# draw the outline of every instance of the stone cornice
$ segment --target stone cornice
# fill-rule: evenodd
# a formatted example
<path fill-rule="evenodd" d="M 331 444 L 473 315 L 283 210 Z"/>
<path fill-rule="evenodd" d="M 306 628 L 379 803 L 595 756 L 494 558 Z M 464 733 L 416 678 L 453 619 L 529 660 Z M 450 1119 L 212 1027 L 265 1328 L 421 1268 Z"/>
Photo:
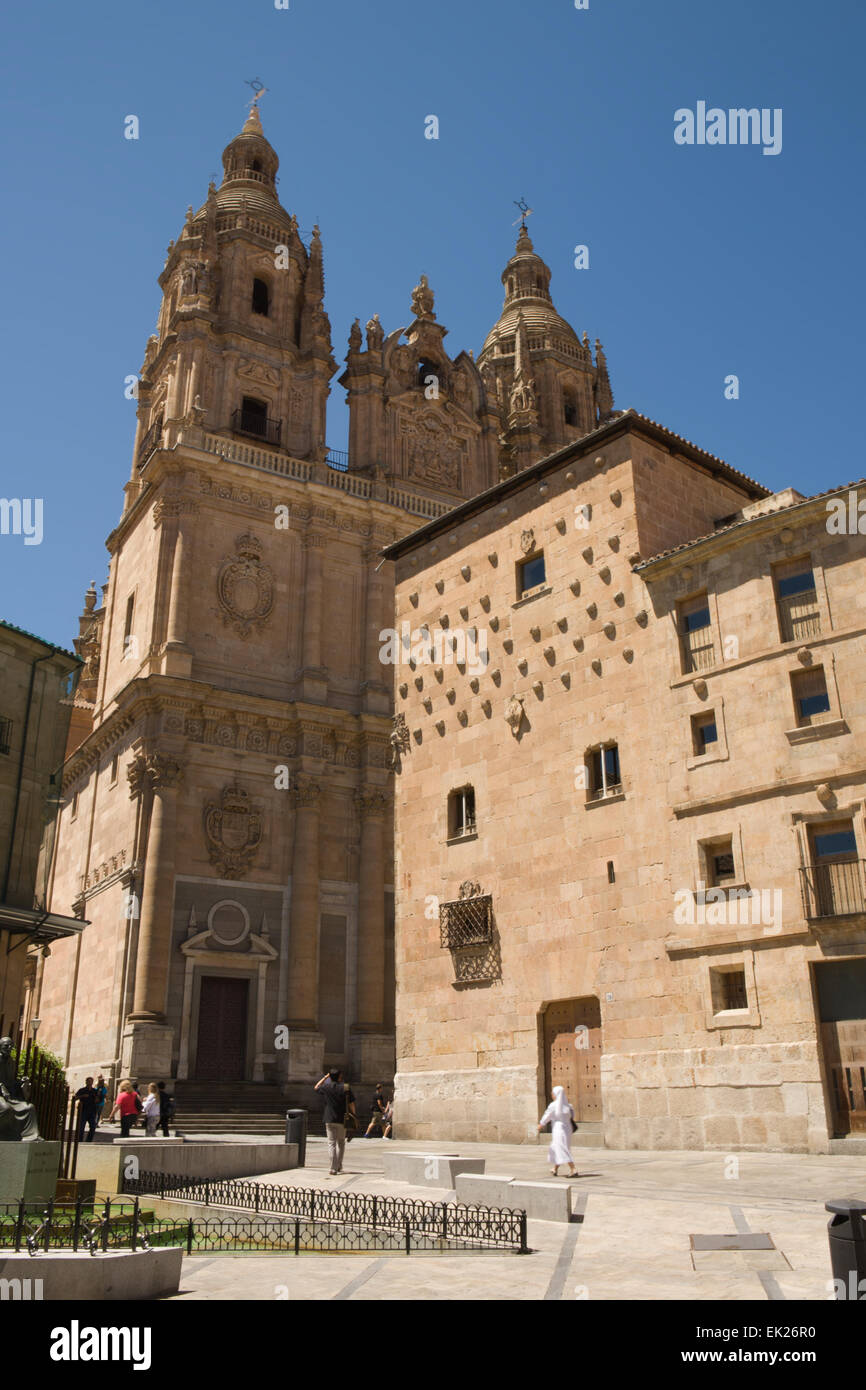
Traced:
<path fill-rule="evenodd" d="M 148 742 L 157 739 L 235 749 L 280 760 L 301 757 L 348 768 L 386 767 L 392 726 L 392 715 L 362 714 L 298 702 L 290 703 L 261 696 L 241 695 L 194 682 L 180 682 L 176 677 L 152 676 L 133 681 L 119 693 L 118 705 L 69 757 L 63 769 L 64 790 L 99 761 L 134 725 L 150 721 L 151 726 L 141 732 Z"/>

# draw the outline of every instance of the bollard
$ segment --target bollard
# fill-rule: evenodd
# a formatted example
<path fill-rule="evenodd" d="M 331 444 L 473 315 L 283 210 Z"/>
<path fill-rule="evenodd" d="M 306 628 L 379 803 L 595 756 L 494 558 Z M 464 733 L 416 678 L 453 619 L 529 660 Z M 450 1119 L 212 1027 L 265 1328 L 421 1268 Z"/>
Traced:
<path fill-rule="evenodd" d="M 825 1203 L 825 1209 L 834 1214 L 828 1226 L 828 1232 L 833 1280 L 837 1301 L 866 1301 L 866 1202 L 858 1199 L 844 1199 Z"/>
<path fill-rule="evenodd" d="M 293 1143 L 298 1144 L 298 1166 L 305 1167 L 307 1129 L 308 1125 L 308 1111 L 304 1109 L 292 1109 L 287 1111 L 286 1119 L 285 1140 L 286 1144 Z"/>

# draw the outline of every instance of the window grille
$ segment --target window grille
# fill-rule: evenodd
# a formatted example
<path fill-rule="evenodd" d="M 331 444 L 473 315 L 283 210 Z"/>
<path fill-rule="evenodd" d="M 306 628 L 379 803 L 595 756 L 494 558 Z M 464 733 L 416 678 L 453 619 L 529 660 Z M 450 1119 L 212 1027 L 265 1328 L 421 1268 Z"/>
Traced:
<path fill-rule="evenodd" d="M 442 949 L 452 950 L 489 943 L 492 938 L 492 896 L 479 893 L 463 893 L 462 887 L 460 900 L 440 903 L 440 940 Z M 471 890 L 479 885 L 469 885 Z"/>

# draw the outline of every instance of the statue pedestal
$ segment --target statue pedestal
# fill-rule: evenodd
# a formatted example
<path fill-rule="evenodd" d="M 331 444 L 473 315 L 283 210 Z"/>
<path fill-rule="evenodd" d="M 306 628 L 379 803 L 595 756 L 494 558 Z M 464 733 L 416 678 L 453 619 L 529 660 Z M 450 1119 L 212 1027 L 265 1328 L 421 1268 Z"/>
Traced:
<path fill-rule="evenodd" d="M 0 1204 L 24 1201 L 30 1203 L 48 1202 L 54 1198 L 58 1176 L 61 1146 L 59 1141 L 34 1140 L 27 1142 L 7 1142 L 0 1144 Z"/>

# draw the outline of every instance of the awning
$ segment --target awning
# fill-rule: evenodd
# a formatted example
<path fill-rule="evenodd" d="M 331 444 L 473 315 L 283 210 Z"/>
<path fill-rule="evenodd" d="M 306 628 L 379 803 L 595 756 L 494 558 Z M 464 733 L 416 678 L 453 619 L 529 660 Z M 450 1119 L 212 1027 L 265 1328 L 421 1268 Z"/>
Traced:
<path fill-rule="evenodd" d="M 36 943 L 46 943 L 64 937 L 78 935 L 89 923 L 86 919 L 72 918 L 38 909 L 27 909 L 0 904 L 0 929 L 15 934 L 27 935 Z"/>

